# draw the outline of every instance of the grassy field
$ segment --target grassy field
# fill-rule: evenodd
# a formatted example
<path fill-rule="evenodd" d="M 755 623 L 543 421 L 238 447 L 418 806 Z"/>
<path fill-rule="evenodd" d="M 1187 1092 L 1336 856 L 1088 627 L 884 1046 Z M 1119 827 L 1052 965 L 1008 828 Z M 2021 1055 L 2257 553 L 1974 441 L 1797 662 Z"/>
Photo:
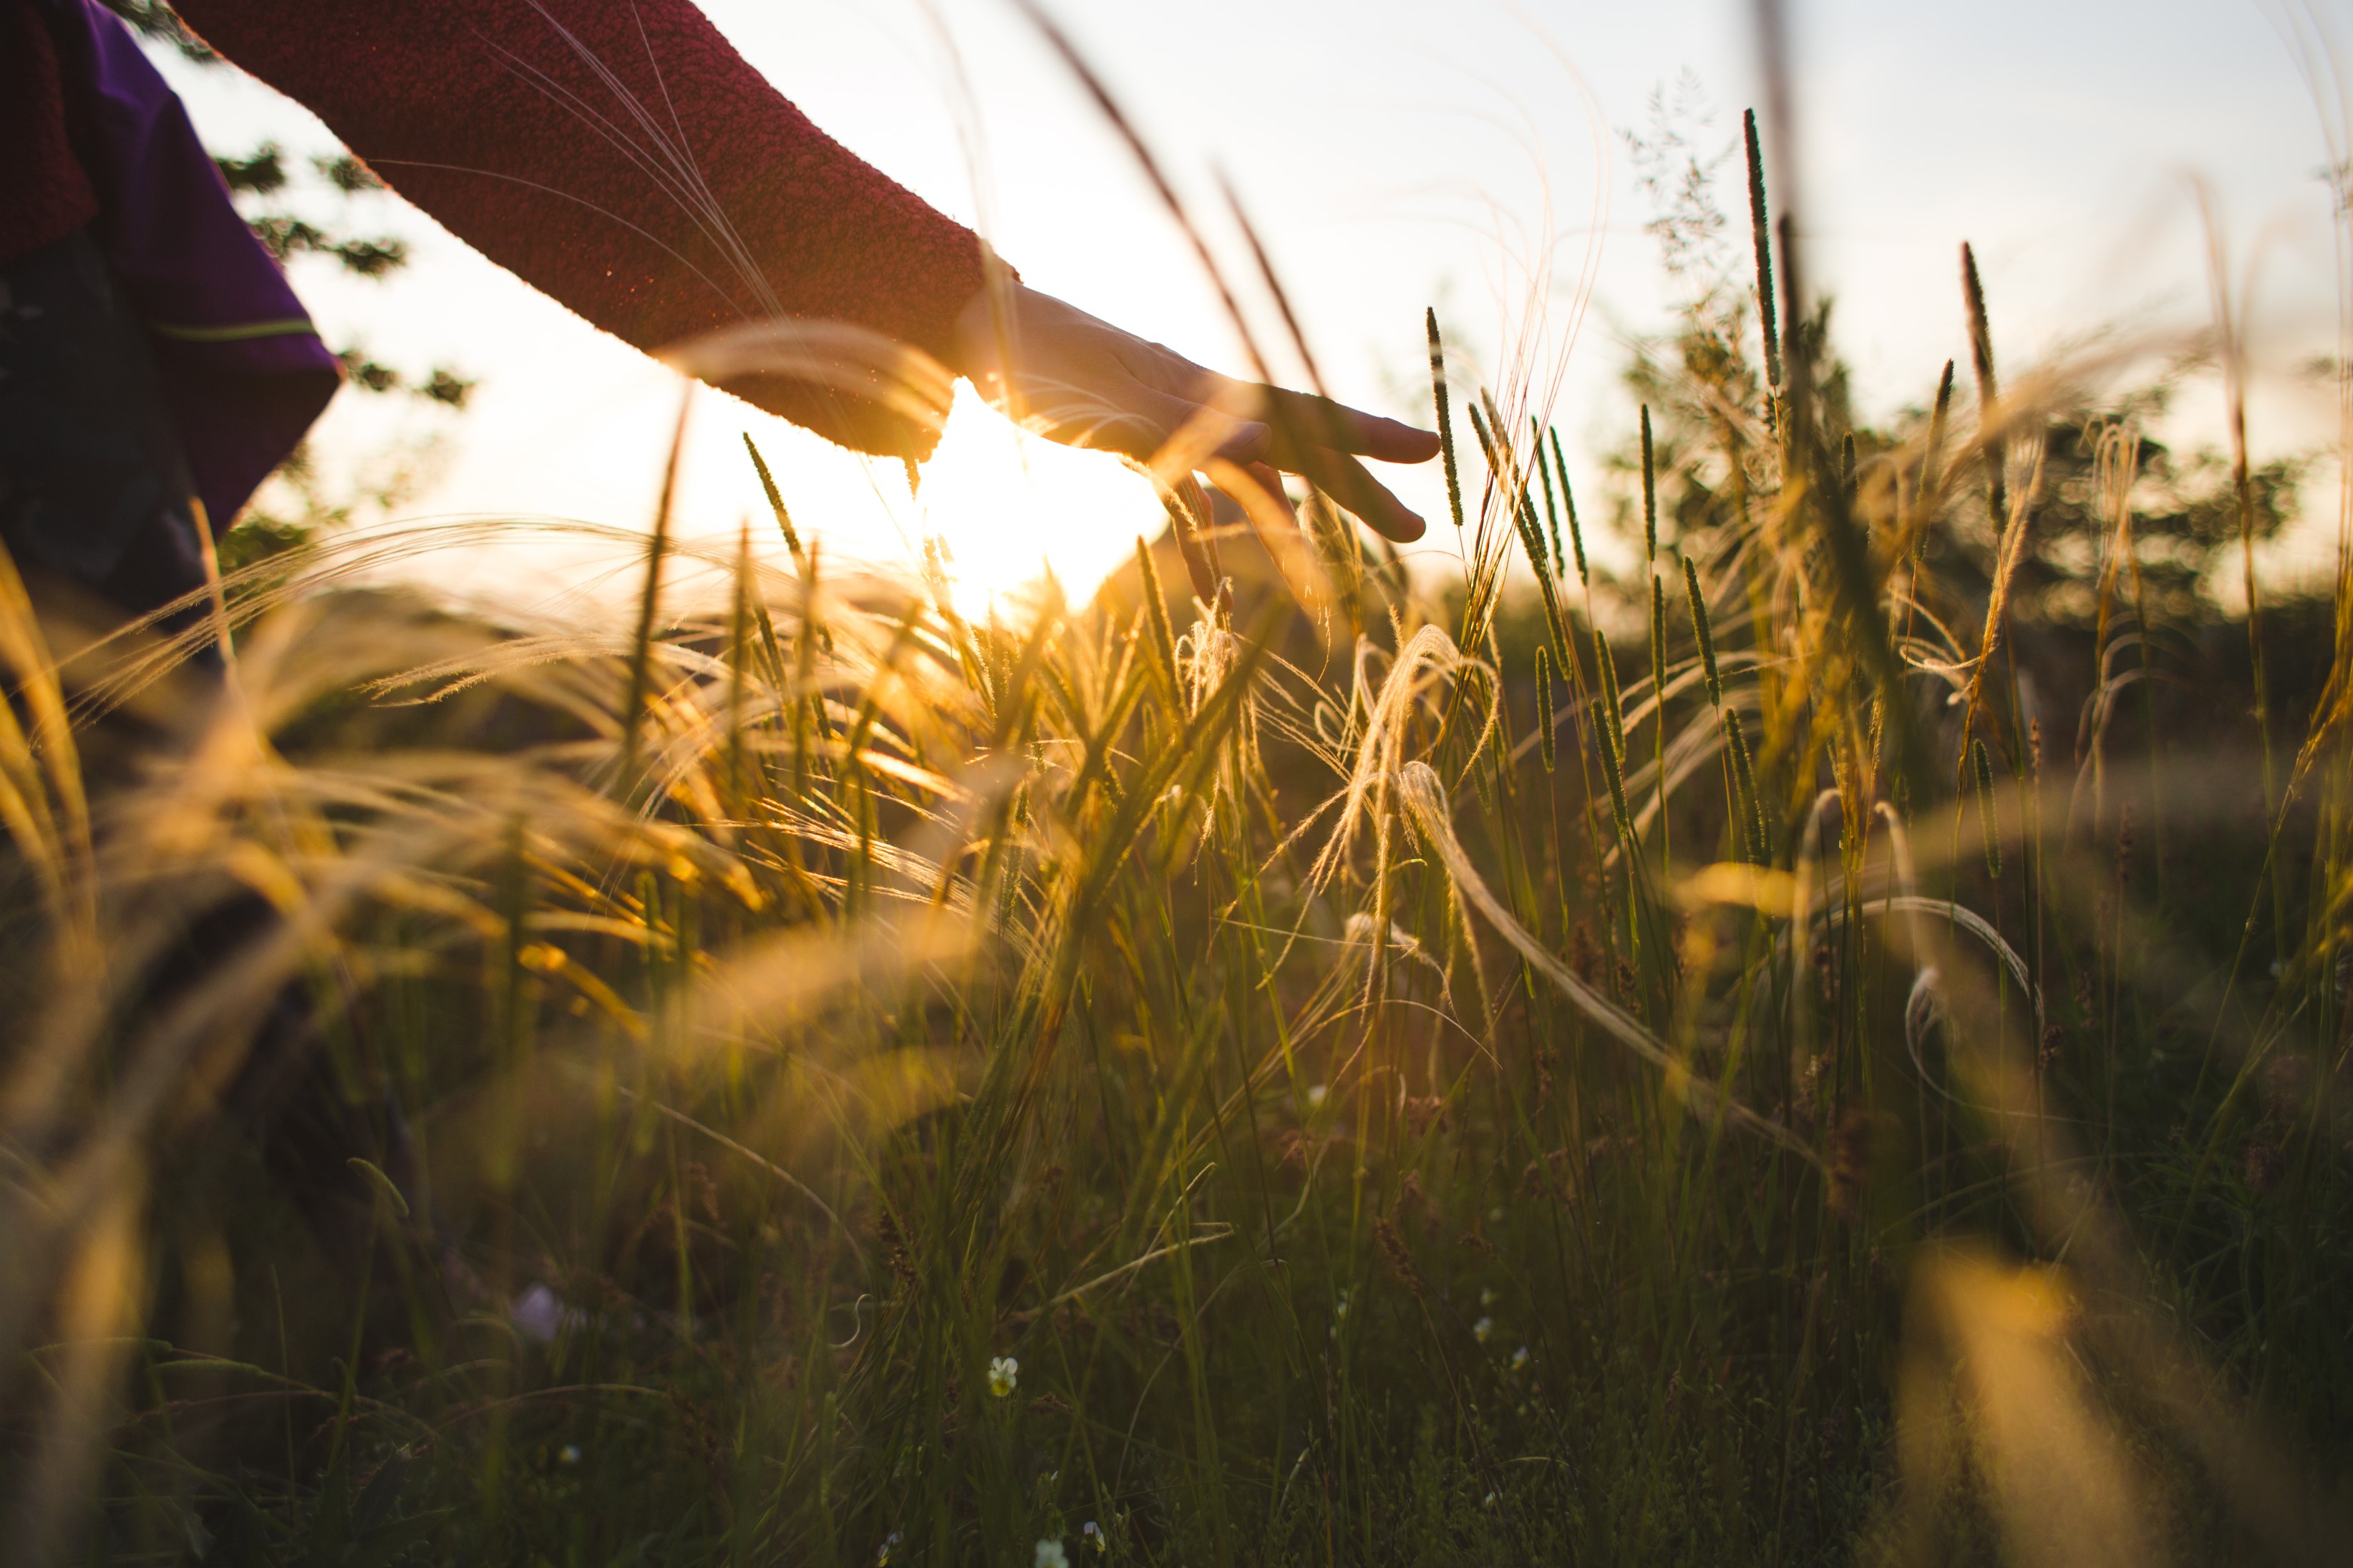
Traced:
<path fill-rule="evenodd" d="M 1672 336 L 1644 349 L 1617 493 L 1573 498 L 1522 386 L 1435 378 L 1462 573 L 1419 576 L 1314 497 L 1302 543 L 1268 553 L 1179 485 L 1168 540 L 1082 607 L 1047 590 L 982 625 L 958 616 L 939 558 L 887 579 L 834 572 L 776 505 L 792 565 L 575 528 L 643 584 L 635 616 L 497 621 L 350 581 L 385 553 L 455 550 L 533 525 L 452 524 L 266 558 L 227 584 L 236 658 L 220 680 L 156 655 L 55 666 L 24 595 L 0 572 L 0 811 L 9 833 L 0 1120 L 0 1433 L 21 1560 L 311 1564 L 1931 1563 L 2339 1562 L 2353 1416 L 2347 1043 L 2353 601 L 2274 598 L 2251 553 L 2291 512 L 2297 470 L 2156 447 L 2157 394 L 2121 395 L 2106 365 L 1923 367 L 1915 416 L 1858 428 L 1822 311 L 1769 308 L 1794 281 L 1748 274 L 1746 244 Z M 1973 267 L 1950 308 L 1989 342 Z"/>

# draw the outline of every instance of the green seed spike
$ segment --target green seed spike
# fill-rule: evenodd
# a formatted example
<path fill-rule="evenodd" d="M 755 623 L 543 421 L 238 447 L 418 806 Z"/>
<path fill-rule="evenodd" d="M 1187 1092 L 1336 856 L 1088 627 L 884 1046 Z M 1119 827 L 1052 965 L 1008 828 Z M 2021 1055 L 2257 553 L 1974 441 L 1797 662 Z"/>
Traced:
<path fill-rule="evenodd" d="M 1758 865 L 1770 865 L 1770 857 L 1752 760 L 1738 712 L 1728 709 L 1722 712 L 1722 721 L 1732 764 L 1737 808 L 1746 826 L 1750 858 Z"/>
<path fill-rule="evenodd" d="M 1688 601 L 1696 639 L 1702 656 L 1707 690 L 1712 704 L 1720 710 L 1723 705 L 1723 689 L 1716 653 L 1713 642 L 1709 616 L 1695 564 L 1689 556 L 1683 559 Z"/>
<path fill-rule="evenodd" d="M 1524 549 L 1541 583 L 1547 584 L 1553 574 L 1548 570 L 1548 559 L 1544 539 L 1535 510 L 1532 487 L 1523 486 L 1520 493 L 1517 519 Z"/>
<path fill-rule="evenodd" d="M 1562 499 L 1576 566 L 1581 583 L 1589 585 L 1589 575 L 1578 522 L 1556 426 L 1549 432 L 1554 463 L 1560 483 Z"/>
<path fill-rule="evenodd" d="M 1768 387 L 1778 389 L 1783 381 L 1771 258 L 1770 229 L 1760 145 L 1756 115 L 1753 108 L 1743 114 L 1758 300 Z"/>
<path fill-rule="evenodd" d="M 1619 755 L 1605 744 L 1601 758 L 1606 780 L 1609 787 L 1617 827 L 1621 838 L 1631 840 L 1631 829 Z"/>
<path fill-rule="evenodd" d="M 1504 474 L 1504 460 L 1488 424 L 1477 404 L 1466 404 L 1466 409 L 1489 471 L 1495 477 L 1499 487 Z"/>
<path fill-rule="evenodd" d="M 1535 678 L 1542 762 L 1546 773 L 1553 773 L 1556 764 L 1554 705 L 1551 686 L 1549 651 L 1540 644 L 1535 654 Z"/>
<path fill-rule="evenodd" d="M 1446 380 L 1442 341 L 1433 307 L 1425 311 L 1434 404 L 1440 437 L 1451 519 L 1458 531 L 1465 526 L 1463 504 Z"/>
<path fill-rule="evenodd" d="M 1543 432 L 1531 416 L 1532 441 L 1535 455 L 1535 466 L 1541 477 L 1552 558 L 1552 575 L 1556 579 L 1566 577 L 1567 563 L 1555 498 L 1551 468 L 1546 458 Z"/>
<path fill-rule="evenodd" d="M 1665 691 L 1665 630 L 1666 623 L 1662 579 L 1653 572 L 1651 578 L 1650 653 L 1652 681 L 1652 699 L 1655 710 L 1653 721 L 1663 734 L 1663 706 Z"/>
<path fill-rule="evenodd" d="M 802 545 L 771 472 L 749 435 L 745 433 L 743 438 L 777 524 L 791 552 L 798 560 L 803 552 Z"/>
<path fill-rule="evenodd" d="M 1608 748 L 1613 754 L 1622 756 L 1625 749 L 1623 715 L 1615 662 L 1605 637 L 1597 626 L 1593 633 L 1597 661 L 1601 673 Z"/>
<path fill-rule="evenodd" d="M 1567 629 L 1559 609 L 1552 574 L 1547 570 L 1545 546 L 1528 483 L 1522 482 L 1512 512 L 1512 522 L 1536 578 L 1543 603 L 1547 628 L 1564 663 L 1569 658 Z M 1483 414 L 1480 404 L 1465 404 L 1472 426 L 1480 444 L 1489 470 L 1499 480 L 1514 466 L 1493 434 L 1500 428 L 1500 415 L 1482 393 L 1480 401 L 1487 405 Z"/>
<path fill-rule="evenodd" d="M 1975 776 L 1986 859 L 1989 873 L 1998 879 L 2001 874 L 2001 861 L 1999 832 L 1993 807 L 1991 771 L 1989 753 L 1982 739 L 1971 742 L 1971 759 Z"/>
<path fill-rule="evenodd" d="M 1653 437 L 1649 407 L 1646 403 L 1641 409 L 1641 440 L 1642 472 L 1642 490 L 1646 563 L 1655 560 L 1657 550 L 1657 518 Z"/>

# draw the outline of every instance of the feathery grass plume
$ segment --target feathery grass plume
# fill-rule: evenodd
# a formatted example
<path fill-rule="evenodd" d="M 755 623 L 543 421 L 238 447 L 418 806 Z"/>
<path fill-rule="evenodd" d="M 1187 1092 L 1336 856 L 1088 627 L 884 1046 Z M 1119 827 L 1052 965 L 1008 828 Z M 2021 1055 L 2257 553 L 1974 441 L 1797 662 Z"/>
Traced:
<path fill-rule="evenodd" d="M 1720 713 L 1727 748 L 1732 763 L 1737 810 L 1746 830 L 1748 858 L 1757 865 L 1770 866 L 1770 850 L 1752 759 L 1738 710 L 1727 708 Z"/>
<path fill-rule="evenodd" d="M 1441 447 L 1442 463 L 1451 519 L 1458 531 L 1465 526 L 1465 517 L 1446 376 L 1442 340 L 1433 307 L 1426 309 L 1426 321 L 1434 405 Z"/>
<path fill-rule="evenodd" d="M 801 542 L 771 471 L 749 434 L 743 434 L 744 443 L 754 465 L 765 498 L 786 544 L 797 563 L 803 553 Z"/>
<path fill-rule="evenodd" d="M 1366 614 L 1366 563 L 1357 531 L 1325 492 L 1311 485 L 1297 511 L 1315 549 L 1314 557 L 1326 578 L 1331 596 L 1346 618 L 1349 647 L 1365 627 Z"/>
<path fill-rule="evenodd" d="M 1962 274 L 1970 347 L 1978 396 L 1980 423 L 1992 419 L 1998 391 L 1986 300 L 1972 247 L 1965 241 L 1961 247 Z M 2007 525 L 2009 510 L 2007 498 L 2006 442 L 1999 434 L 1988 433 L 1983 437 L 1989 474 L 1989 502 L 1990 527 L 1998 536 Z"/>
<path fill-rule="evenodd" d="M 1768 394 L 1780 388 L 1782 379 L 1782 367 L 1771 257 L 1771 237 L 1760 142 L 1755 110 L 1744 110 L 1744 136 L 1755 260 L 1757 293 L 1767 373 Z"/>
<path fill-rule="evenodd" d="M 1694 562 L 1687 555 L 1683 558 L 1688 602 L 1696 640 L 1703 660 L 1706 687 L 1712 705 L 1720 709 L 1723 705 L 1723 689 L 1716 652 L 1713 641 L 1709 615 Z"/>
<path fill-rule="evenodd" d="M 1646 402 L 1641 408 L 1641 448 L 1645 557 L 1647 564 L 1655 561 L 1658 541 L 1657 513 L 1653 435 L 1649 406 Z"/>
<path fill-rule="evenodd" d="M 1983 739 L 1972 739 L 1970 754 L 1982 833 L 1986 862 L 1989 874 L 1997 878 L 2001 875 L 2001 859 L 1999 829 L 1994 812 L 1993 782 L 1989 752 Z"/>
<path fill-rule="evenodd" d="M 1535 683 L 1542 763 L 1546 773 L 1556 770 L 1555 716 L 1548 648 L 1539 644 L 1535 654 Z"/>
<path fill-rule="evenodd" d="M 1600 671 L 1607 738 L 1611 753 L 1622 758 L 1625 751 L 1624 724 L 1618 676 L 1614 659 L 1603 633 L 1598 626 L 1593 630 L 1596 658 Z"/>
<path fill-rule="evenodd" d="M 1589 586 L 1589 576 L 1580 528 L 1556 430 L 1555 426 L 1549 433 L 1554 466 L 1558 476 L 1564 510 L 1576 567 L 1581 583 Z"/>

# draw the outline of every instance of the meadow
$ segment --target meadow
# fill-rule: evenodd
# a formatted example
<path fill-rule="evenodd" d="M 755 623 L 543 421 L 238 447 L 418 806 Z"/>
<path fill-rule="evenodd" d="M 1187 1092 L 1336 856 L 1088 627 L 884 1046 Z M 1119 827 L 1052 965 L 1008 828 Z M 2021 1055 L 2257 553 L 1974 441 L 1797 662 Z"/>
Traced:
<path fill-rule="evenodd" d="M 2292 521 L 2300 469 L 2158 444 L 2167 387 L 2121 391 L 2116 354 L 2004 373 L 1966 253 L 1951 297 L 1974 363 L 1923 368 L 1914 413 L 1858 424 L 1829 321 L 1776 235 L 1753 123 L 1732 226 L 1694 183 L 1662 230 L 1673 266 L 1715 269 L 1675 333 L 1638 354 L 1615 492 L 1575 497 L 1529 373 L 1464 375 L 1434 313 L 1426 332 L 1460 573 L 1416 570 L 1315 494 L 1295 530 L 1238 475 L 1239 509 L 1168 469 L 1169 533 L 1084 605 L 1046 585 L 980 621 L 960 615 L 943 555 L 880 576 L 831 566 L 755 451 L 744 462 L 790 563 L 638 532 L 491 521 L 316 540 L 237 565 L 178 634 L 122 637 L 62 664 L 14 571 L 0 571 L 0 817 L 8 828 L 0 1116 L 0 1433 L 20 1561 L 313 1564 L 1934 1563 L 2325 1562 L 2346 1555 L 2353 1399 L 2347 1042 L 2353 580 L 2300 597 L 2258 581 L 2255 547 Z M 600 548 L 639 585 L 626 616 L 459 613 L 372 570 L 537 527 Z M 2244 378 L 2227 314 L 2180 377 Z"/>

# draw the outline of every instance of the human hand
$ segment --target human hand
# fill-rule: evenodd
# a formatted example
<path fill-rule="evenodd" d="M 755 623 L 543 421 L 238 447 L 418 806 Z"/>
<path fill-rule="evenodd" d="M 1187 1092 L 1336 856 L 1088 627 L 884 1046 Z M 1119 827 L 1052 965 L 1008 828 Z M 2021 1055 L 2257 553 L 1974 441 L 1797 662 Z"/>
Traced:
<path fill-rule="evenodd" d="M 1181 462 L 1187 469 L 1211 459 L 1238 466 L 1277 500 L 1283 496 L 1277 472 L 1296 473 L 1383 535 L 1403 543 L 1421 537 L 1425 522 L 1369 473 L 1358 458 L 1412 464 L 1426 461 L 1440 449 L 1436 435 L 1323 398 L 1229 379 L 1062 301 L 1016 283 L 1007 289 L 1010 331 L 1001 331 L 987 289 L 976 295 L 956 321 L 954 370 L 966 376 L 990 403 L 1016 414 L 1026 426 L 1066 445 L 1114 451 L 1143 464 Z M 1007 374 L 1004 352 L 1009 337 L 1013 350 L 1012 374 Z"/>

